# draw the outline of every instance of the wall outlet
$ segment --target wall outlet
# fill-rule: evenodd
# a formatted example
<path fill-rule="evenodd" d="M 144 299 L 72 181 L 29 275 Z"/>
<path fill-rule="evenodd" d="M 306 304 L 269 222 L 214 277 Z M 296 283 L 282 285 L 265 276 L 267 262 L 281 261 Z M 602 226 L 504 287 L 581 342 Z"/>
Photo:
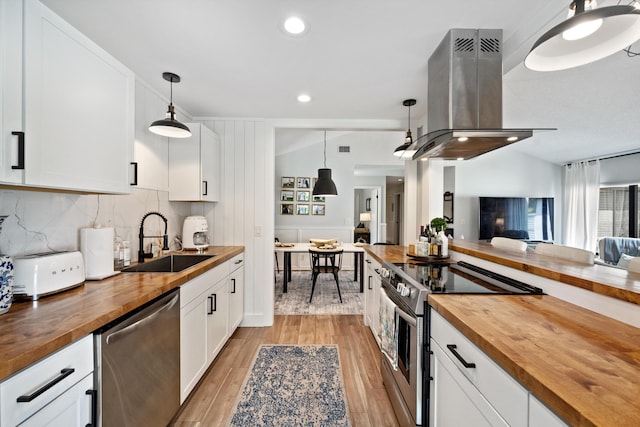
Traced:
<path fill-rule="evenodd" d="M 263 231 L 263 227 L 260 225 L 256 225 L 254 229 L 255 238 L 256 237 L 262 237 Z"/>

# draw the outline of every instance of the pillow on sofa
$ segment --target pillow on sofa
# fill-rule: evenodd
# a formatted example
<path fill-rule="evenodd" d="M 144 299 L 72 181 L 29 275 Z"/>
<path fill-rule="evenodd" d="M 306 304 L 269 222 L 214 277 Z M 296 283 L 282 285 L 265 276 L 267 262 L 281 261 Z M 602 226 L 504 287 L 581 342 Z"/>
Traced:
<path fill-rule="evenodd" d="M 628 269 L 629 263 L 635 257 L 622 253 L 616 266 L 624 269 Z"/>

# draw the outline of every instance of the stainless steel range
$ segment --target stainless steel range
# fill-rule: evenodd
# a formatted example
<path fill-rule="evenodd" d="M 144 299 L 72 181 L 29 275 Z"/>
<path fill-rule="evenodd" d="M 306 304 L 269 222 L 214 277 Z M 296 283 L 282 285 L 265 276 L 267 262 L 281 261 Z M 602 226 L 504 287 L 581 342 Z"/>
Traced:
<path fill-rule="evenodd" d="M 395 349 L 386 349 L 383 343 L 382 370 L 384 383 L 400 425 L 428 425 L 429 391 L 429 327 L 427 301 L 430 293 L 479 294 L 543 294 L 542 290 L 465 262 L 450 264 L 387 263 L 383 263 L 381 307 L 381 319 L 389 314 L 385 307 L 392 306 L 395 312 Z M 388 357 L 391 353 L 396 357 Z"/>

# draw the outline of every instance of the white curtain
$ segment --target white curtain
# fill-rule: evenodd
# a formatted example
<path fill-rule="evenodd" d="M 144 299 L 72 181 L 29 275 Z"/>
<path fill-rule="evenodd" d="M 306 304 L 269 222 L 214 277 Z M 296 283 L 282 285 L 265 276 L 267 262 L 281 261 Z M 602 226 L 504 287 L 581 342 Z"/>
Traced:
<path fill-rule="evenodd" d="M 565 237 L 564 241 L 566 245 L 591 251 L 595 251 L 597 243 L 599 188 L 600 162 L 597 160 L 589 162 L 578 162 L 565 166 L 565 214 L 564 223 Z"/>

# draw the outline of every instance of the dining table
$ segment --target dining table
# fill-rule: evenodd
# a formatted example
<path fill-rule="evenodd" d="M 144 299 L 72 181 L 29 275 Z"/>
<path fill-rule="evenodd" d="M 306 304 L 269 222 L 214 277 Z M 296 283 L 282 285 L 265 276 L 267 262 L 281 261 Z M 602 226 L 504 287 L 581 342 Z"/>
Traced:
<path fill-rule="evenodd" d="M 284 262 L 283 269 L 283 292 L 286 293 L 288 284 L 291 280 L 291 253 L 308 253 L 310 248 L 316 248 L 316 245 L 309 243 L 282 243 L 276 242 L 275 249 L 275 253 L 283 253 Z M 359 281 L 360 289 L 361 294 L 364 290 L 364 256 L 365 250 L 361 244 L 347 243 L 342 243 L 335 246 L 333 250 L 338 250 L 342 249 L 344 253 L 354 253 L 354 281 Z"/>

